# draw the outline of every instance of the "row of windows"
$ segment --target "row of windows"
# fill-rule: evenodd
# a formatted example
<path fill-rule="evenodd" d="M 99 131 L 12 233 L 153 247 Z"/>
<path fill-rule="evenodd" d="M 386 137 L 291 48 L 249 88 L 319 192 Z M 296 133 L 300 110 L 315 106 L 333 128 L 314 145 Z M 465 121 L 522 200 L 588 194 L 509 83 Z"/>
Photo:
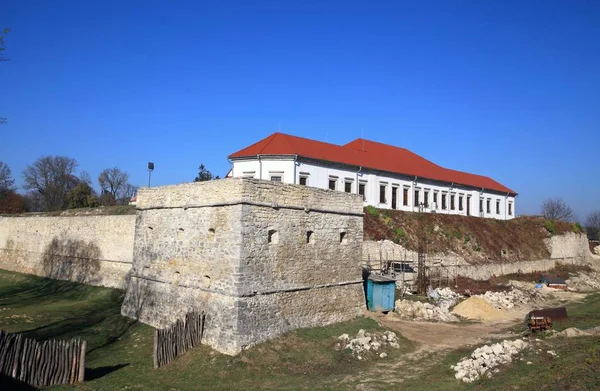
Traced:
<path fill-rule="evenodd" d="M 380 183 L 379 190 L 379 203 L 384 204 L 388 204 L 387 195 L 387 183 Z M 398 199 L 399 185 L 392 187 L 391 209 L 398 209 Z M 409 187 L 402 187 L 402 206 L 409 206 L 409 202 L 408 198 L 409 192 Z M 327 187 L 331 190 L 338 190 L 338 177 L 330 176 Z M 422 202 L 425 208 L 430 208 L 429 197 L 430 189 L 423 189 L 423 198 Z M 349 193 L 353 191 L 353 180 L 346 178 L 343 184 L 344 186 L 343 191 Z M 360 181 L 358 194 L 366 201 L 366 181 Z M 420 204 L 420 189 L 414 189 L 413 206 L 417 208 Z M 281 182 L 283 178 L 283 173 L 275 172 L 270 172 L 270 180 L 277 181 Z M 447 193 L 441 193 L 441 210 L 447 210 Z M 309 175 L 301 173 L 299 177 L 299 185 L 308 185 L 308 181 Z M 464 195 L 458 194 L 458 211 L 464 211 Z M 456 194 L 450 194 L 450 210 L 456 210 Z M 438 191 L 433 192 L 432 208 L 437 210 L 438 202 Z M 491 215 L 491 198 L 486 199 L 486 213 Z M 496 199 L 496 214 L 501 214 L 500 209 L 501 200 Z M 470 197 L 467 195 L 466 207 L 467 211 L 467 215 L 470 215 Z M 512 202 L 508 202 L 508 215 L 513 215 Z M 483 200 L 480 199 L 479 211 L 483 214 Z M 254 172 L 244 172 L 244 176 L 254 175 Z"/>

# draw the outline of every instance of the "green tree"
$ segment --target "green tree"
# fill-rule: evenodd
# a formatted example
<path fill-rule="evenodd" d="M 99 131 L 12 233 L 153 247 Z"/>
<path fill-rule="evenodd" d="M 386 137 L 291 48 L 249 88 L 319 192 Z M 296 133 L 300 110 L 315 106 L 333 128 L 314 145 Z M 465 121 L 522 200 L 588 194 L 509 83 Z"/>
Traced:
<path fill-rule="evenodd" d="M 94 207 L 99 206 L 98 200 L 94 193 L 93 189 L 85 182 L 80 182 L 71 190 L 67 194 L 67 206 L 69 209 L 89 207 Z"/>
<path fill-rule="evenodd" d="M 194 182 L 209 181 L 215 179 L 219 179 L 219 177 L 214 178 L 212 173 L 203 165 L 205 164 L 200 164 L 199 168 L 199 172 L 197 176 L 195 177 Z"/>

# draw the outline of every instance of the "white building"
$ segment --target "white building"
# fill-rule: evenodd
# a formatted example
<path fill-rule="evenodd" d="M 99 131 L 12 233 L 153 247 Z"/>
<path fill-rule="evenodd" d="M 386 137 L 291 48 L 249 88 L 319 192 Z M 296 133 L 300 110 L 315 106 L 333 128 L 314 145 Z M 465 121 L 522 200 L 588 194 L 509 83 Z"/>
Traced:
<path fill-rule="evenodd" d="M 250 177 L 361 194 L 365 205 L 409 211 L 418 211 L 420 203 L 426 212 L 431 212 L 502 219 L 512 219 L 515 215 L 515 200 L 517 193 L 488 177 L 443 168 L 405 149 L 362 139 L 358 139 L 341 146 L 279 133 L 275 133 L 266 138 L 229 156 L 232 167 L 227 177 Z"/>

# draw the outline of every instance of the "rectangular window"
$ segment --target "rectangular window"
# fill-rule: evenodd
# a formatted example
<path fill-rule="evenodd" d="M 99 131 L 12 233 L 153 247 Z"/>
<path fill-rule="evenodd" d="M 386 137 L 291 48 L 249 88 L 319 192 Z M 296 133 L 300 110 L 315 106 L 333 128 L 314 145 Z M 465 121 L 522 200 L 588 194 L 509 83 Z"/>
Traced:
<path fill-rule="evenodd" d="M 480 198 L 479 203 L 479 209 L 480 213 L 483 213 L 483 199 Z"/>
<path fill-rule="evenodd" d="M 424 205 L 427 209 L 429 206 L 429 192 L 430 191 L 426 190 L 424 192 Z"/>
<path fill-rule="evenodd" d="M 397 199 L 398 187 L 392 187 L 392 196 L 391 205 L 392 209 L 397 209 Z"/>
<path fill-rule="evenodd" d="M 360 183 L 359 184 L 359 195 L 361 195 L 364 202 L 365 200 L 366 202 L 366 193 L 365 191 L 366 187 L 366 183 L 362 182 Z"/>
<path fill-rule="evenodd" d="M 500 200 L 496 200 L 496 214 L 500 214 Z"/>
<path fill-rule="evenodd" d="M 447 196 L 446 194 L 442 194 L 441 199 L 442 206 L 442 210 L 446 210 L 447 208 Z"/>
<path fill-rule="evenodd" d="M 438 202 L 438 192 L 434 192 L 433 197 L 433 208 L 437 208 Z"/>
<path fill-rule="evenodd" d="M 486 206 L 487 213 L 490 214 L 491 212 L 491 199 L 487 199 Z"/>
<path fill-rule="evenodd" d="M 451 210 L 455 210 L 455 196 L 453 193 L 450 197 L 450 206 Z"/>
<path fill-rule="evenodd" d="M 337 178 L 329 178 L 329 181 L 328 186 L 329 190 L 336 190 L 337 186 Z"/>
<path fill-rule="evenodd" d="M 463 209 L 463 197 L 461 194 L 459 197 L 459 211 L 462 211 Z"/>
<path fill-rule="evenodd" d="M 278 175 L 272 175 L 270 178 L 271 181 L 277 182 L 281 182 L 282 180 L 282 176 Z"/>
<path fill-rule="evenodd" d="M 345 180 L 344 187 L 344 191 L 347 193 L 351 193 L 352 191 L 352 181 L 349 180 Z"/>
<path fill-rule="evenodd" d="M 403 204 L 404 206 L 408 206 L 409 204 L 408 197 L 409 193 L 409 189 L 407 188 L 403 188 Z"/>
<path fill-rule="evenodd" d="M 380 198 L 379 202 L 383 204 L 387 203 L 386 196 L 387 189 L 387 185 L 383 184 L 380 184 Z"/>
<path fill-rule="evenodd" d="M 417 207 L 419 206 L 419 190 L 415 190 L 414 193 L 414 206 Z"/>
<path fill-rule="evenodd" d="M 508 206 L 508 215 L 512 216 L 512 203 L 509 203 Z"/>
<path fill-rule="evenodd" d="M 302 185 L 306 186 L 308 183 L 308 176 L 304 175 L 301 175 L 299 179 L 299 184 Z"/>

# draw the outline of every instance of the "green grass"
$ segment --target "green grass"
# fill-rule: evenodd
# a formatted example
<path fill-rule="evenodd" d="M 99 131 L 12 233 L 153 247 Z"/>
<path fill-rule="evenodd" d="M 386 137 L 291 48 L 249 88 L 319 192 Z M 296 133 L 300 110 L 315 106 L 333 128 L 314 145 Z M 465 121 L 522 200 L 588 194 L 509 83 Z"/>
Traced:
<path fill-rule="evenodd" d="M 88 341 L 88 352 L 86 358 L 86 381 L 83 385 L 53 387 L 53 389 L 111 390 L 124 389 L 147 390 L 193 390 L 200 389 L 223 390 L 248 389 L 340 389 L 339 380 L 376 367 L 380 361 L 376 358 L 360 361 L 352 357 L 348 352 L 334 349 L 338 336 L 344 333 L 355 335 L 360 328 L 369 331 L 383 330 L 373 319 L 359 318 L 352 321 L 319 328 L 300 329 L 247 350 L 234 357 L 220 354 L 205 346 L 191 350 L 168 365 L 156 370 L 152 368 L 153 328 L 119 315 L 124 292 L 119 290 L 86 286 L 75 283 L 52 280 L 0 270 L 0 328 L 38 339 L 80 337 Z M 387 349 L 389 361 L 412 349 L 412 344 L 401 339 L 401 350 Z"/>

